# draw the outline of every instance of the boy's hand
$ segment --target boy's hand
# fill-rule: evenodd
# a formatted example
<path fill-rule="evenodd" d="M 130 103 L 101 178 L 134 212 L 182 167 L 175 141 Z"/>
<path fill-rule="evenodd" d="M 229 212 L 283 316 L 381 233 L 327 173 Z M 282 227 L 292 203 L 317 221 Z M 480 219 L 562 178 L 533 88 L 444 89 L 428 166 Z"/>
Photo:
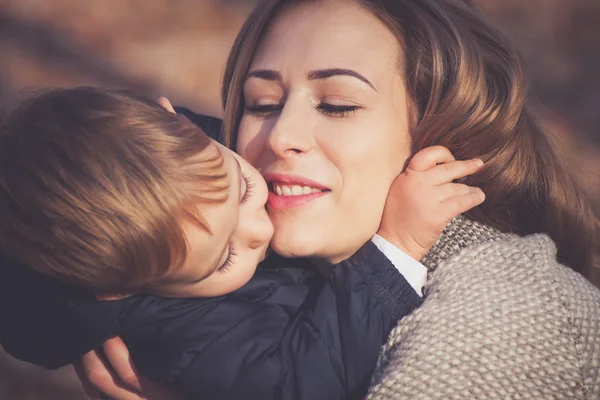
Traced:
<path fill-rule="evenodd" d="M 149 381 L 138 372 L 133 364 L 127 347 L 120 338 L 116 337 L 106 341 L 101 349 L 95 349 L 83 356 L 79 362 L 75 363 L 74 367 L 78 377 L 86 393 L 94 400 L 110 399 L 115 400 L 184 400 L 183 396 L 168 390 L 153 382 Z"/>
<path fill-rule="evenodd" d="M 176 113 L 172 105 L 169 100 L 165 97 L 159 97 L 157 102 L 158 102 L 159 105 L 168 111 L 174 114 L 176 114 Z"/>
<path fill-rule="evenodd" d="M 485 196 L 481 189 L 453 182 L 476 172 L 484 165 L 480 159 L 456 161 L 448 149 L 441 146 L 433 146 L 422 150 L 414 155 L 407 168 L 393 183 L 388 196 L 378 234 L 401 249 L 416 260 L 420 260 L 423 256 L 437 241 L 443 230 L 452 219 L 485 201 Z"/>

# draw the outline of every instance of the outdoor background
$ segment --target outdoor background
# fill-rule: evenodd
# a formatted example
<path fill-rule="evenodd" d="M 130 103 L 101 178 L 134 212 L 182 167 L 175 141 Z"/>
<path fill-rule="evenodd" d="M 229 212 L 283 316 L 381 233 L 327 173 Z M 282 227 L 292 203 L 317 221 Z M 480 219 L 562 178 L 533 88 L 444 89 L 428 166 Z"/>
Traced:
<path fill-rule="evenodd" d="M 27 89 L 49 86 L 97 85 L 132 89 L 152 97 L 166 95 L 176 104 L 185 105 L 194 110 L 217 116 L 221 115 L 219 93 L 222 72 L 228 51 L 239 28 L 256 1 L 250 0 L 0 0 L 0 103 L 11 104 Z M 496 24 L 513 39 L 523 55 L 531 81 L 532 95 L 539 104 L 546 123 L 573 151 L 569 166 L 578 171 L 590 190 L 599 194 L 600 182 L 594 180 L 600 169 L 600 0 L 479 0 L 482 7 Z M 0 349 L 0 400 L 73 400 L 85 398 L 70 368 L 49 372 L 18 362 L 3 354 Z"/>

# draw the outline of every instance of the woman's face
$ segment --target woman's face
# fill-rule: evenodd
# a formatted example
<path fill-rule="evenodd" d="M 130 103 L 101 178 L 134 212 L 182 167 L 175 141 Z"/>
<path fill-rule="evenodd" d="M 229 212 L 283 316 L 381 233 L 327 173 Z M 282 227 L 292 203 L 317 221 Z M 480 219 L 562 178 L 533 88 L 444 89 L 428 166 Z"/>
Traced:
<path fill-rule="evenodd" d="M 240 155 L 257 168 L 265 178 L 269 187 L 268 211 L 276 229 L 271 245 L 276 252 L 287 257 L 314 256 L 337 262 L 350 256 L 377 232 L 389 188 L 410 154 L 406 92 L 399 68 L 400 48 L 397 39 L 376 17 L 353 2 L 331 0 L 316 2 L 303 2 L 284 9 L 266 34 L 252 62 L 244 88 L 245 110 L 240 124 L 237 149 Z"/>

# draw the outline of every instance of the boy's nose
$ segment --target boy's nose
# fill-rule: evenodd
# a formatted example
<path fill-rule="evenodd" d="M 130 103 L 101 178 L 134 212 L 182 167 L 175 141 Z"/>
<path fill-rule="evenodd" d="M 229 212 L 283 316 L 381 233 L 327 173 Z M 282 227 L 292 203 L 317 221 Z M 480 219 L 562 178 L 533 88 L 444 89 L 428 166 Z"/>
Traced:
<path fill-rule="evenodd" d="M 270 241 L 273 235 L 274 230 L 273 225 L 270 220 L 267 213 L 263 210 L 257 218 L 254 228 L 254 232 L 248 246 L 252 249 L 256 249 L 262 247 L 266 243 Z"/>

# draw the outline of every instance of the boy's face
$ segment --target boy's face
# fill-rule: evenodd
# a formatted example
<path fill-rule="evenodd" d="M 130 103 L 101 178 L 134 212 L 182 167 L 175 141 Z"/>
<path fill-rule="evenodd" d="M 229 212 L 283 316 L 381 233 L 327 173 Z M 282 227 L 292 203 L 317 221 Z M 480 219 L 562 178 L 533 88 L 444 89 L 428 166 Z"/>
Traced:
<path fill-rule="evenodd" d="M 262 177 L 254 168 L 235 153 L 214 141 L 214 147 L 205 151 L 221 152 L 230 182 L 228 199 L 223 203 L 203 205 L 201 213 L 210 228 L 211 233 L 192 223 L 186 224 L 185 229 L 188 246 L 187 258 L 183 266 L 168 273 L 156 294 L 172 297 L 211 297 L 230 293 L 247 283 L 253 275 L 259 262 L 263 260 L 273 233 L 273 226 L 265 209 L 268 193 L 266 183 Z"/>

